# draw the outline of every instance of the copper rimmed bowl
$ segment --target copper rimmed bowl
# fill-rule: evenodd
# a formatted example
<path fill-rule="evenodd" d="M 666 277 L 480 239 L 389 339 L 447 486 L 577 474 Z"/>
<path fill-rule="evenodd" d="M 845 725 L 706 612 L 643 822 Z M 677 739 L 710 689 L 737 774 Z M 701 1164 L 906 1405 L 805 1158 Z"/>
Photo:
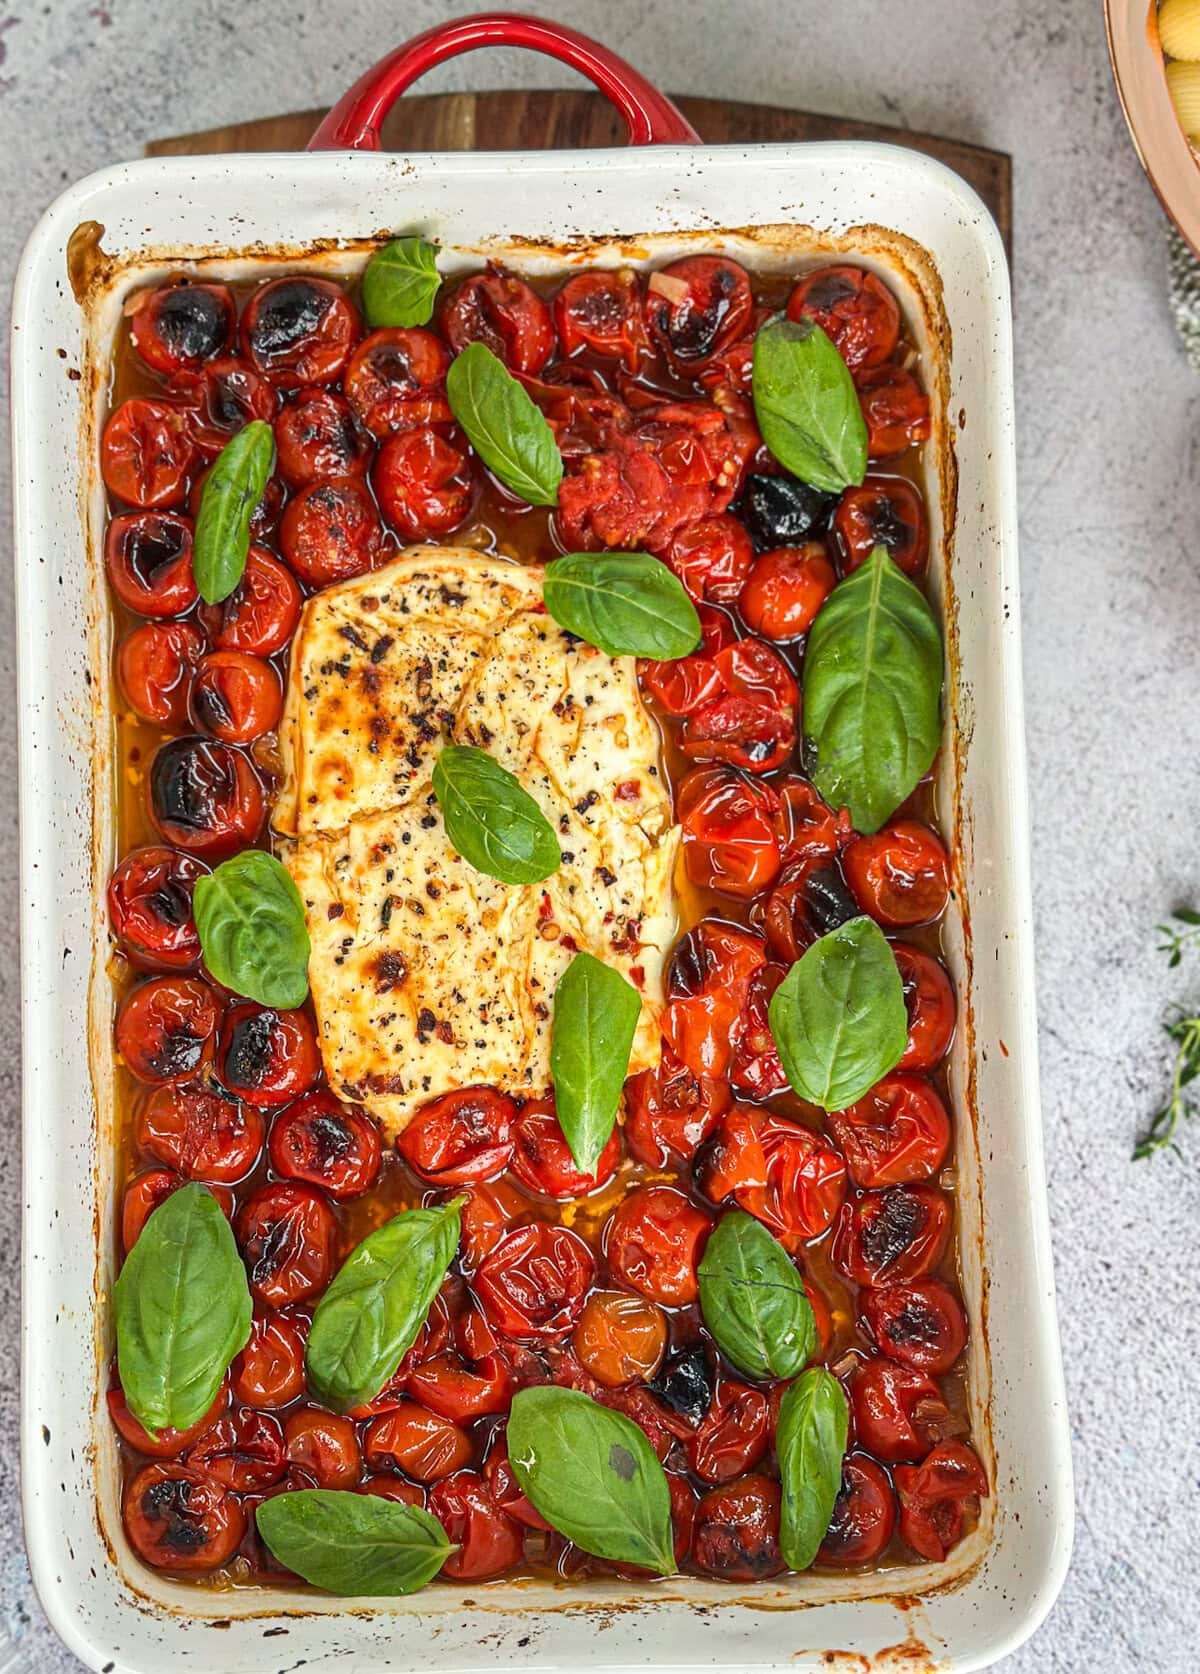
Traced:
<path fill-rule="evenodd" d="M 1182 130 L 1167 84 L 1157 22 L 1157 0 L 1106 0 L 1105 9 L 1108 46 L 1118 94 L 1140 161 L 1161 203 L 1187 243 L 1200 257 L 1200 159 Z"/>

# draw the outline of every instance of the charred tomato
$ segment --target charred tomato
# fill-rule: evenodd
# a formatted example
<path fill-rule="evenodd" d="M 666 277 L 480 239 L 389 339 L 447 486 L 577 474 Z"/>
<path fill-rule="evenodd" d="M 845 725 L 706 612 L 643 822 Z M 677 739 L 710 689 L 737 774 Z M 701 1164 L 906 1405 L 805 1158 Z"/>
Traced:
<path fill-rule="evenodd" d="M 272 1108 L 290 1103 L 314 1085 L 321 1074 L 321 1060 L 314 1025 L 305 1011 L 268 1008 L 246 1000 L 233 1005 L 226 1015 L 221 1035 L 216 1068 L 222 1083 L 228 1090 L 253 1105 Z"/>
<path fill-rule="evenodd" d="M 263 789 L 249 757 L 230 745 L 192 735 L 166 741 L 155 753 L 147 779 L 149 811 L 153 825 L 166 842 L 189 853 L 209 859 L 220 859 L 255 842 L 262 828 L 266 813 Z"/>
<path fill-rule="evenodd" d="M 375 1184 L 381 1164 L 381 1141 L 377 1124 L 365 1112 L 340 1103 L 330 1092 L 321 1088 L 302 1097 L 275 1116 L 270 1135 L 269 1154 L 272 1168 L 278 1175 L 321 1187 L 338 1201 L 360 1196 Z"/>
<path fill-rule="evenodd" d="M 251 1291 L 258 1303 L 276 1309 L 314 1297 L 325 1287 L 332 1275 L 337 1243 L 337 1225 L 327 1199 L 310 1187 L 290 1182 L 262 1186 L 245 1201 L 238 1213 L 235 1230 L 246 1263 Z"/>
<path fill-rule="evenodd" d="M 358 311 L 340 286 L 331 281 L 305 275 L 290 275 L 266 282 L 253 293 L 241 317 L 241 340 L 244 353 L 280 390 L 295 390 L 311 384 L 329 384 L 340 378 L 362 333 Z"/>
<path fill-rule="evenodd" d="M 379 562 L 383 543 L 383 526 L 364 480 L 358 477 L 313 480 L 289 501 L 283 515 L 280 531 L 280 547 L 292 571 L 311 589 L 317 589 L 367 573 Z"/>
<path fill-rule="evenodd" d="M 192 970 L 199 965 L 201 949 L 192 911 L 192 894 L 197 878 L 207 873 L 208 867 L 193 857 L 165 847 L 151 846 L 133 850 L 114 870 L 108 886 L 108 906 L 112 933 L 131 962 L 146 971 Z"/>
<path fill-rule="evenodd" d="M 173 512 L 141 511 L 112 518 L 105 539 L 105 561 L 110 584 L 123 605 L 141 615 L 154 618 L 176 617 L 190 608 L 198 596 L 192 568 L 193 526 L 191 519 Z"/>

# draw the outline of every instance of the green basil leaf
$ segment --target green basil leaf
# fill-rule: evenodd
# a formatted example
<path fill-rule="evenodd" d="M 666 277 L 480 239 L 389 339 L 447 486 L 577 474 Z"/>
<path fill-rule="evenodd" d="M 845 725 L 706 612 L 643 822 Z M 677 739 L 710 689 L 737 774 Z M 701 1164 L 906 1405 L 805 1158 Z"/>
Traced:
<path fill-rule="evenodd" d="M 319 1301 L 307 1339 L 305 1361 L 308 1384 L 321 1401 L 339 1411 L 346 1412 L 374 1398 L 389 1379 L 416 1338 L 459 1246 L 461 1196 L 441 1207 L 405 1210 L 368 1235 L 350 1254 Z"/>
<path fill-rule="evenodd" d="M 250 420 L 221 451 L 204 481 L 194 529 L 193 572 L 200 595 L 208 603 L 219 603 L 231 594 L 242 579 L 250 544 L 250 522 L 274 468 L 275 448 L 273 427 L 264 420 Z"/>
<path fill-rule="evenodd" d="M 480 342 L 473 342 L 454 358 L 447 375 L 446 388 L 451 409 L 478 455 L 504 486 L 532 505 L 556 506 L 564 467 L 554 436 L 544 416 L 519 381 L 511 375 L 493 352 Z"/>
<path fill-rule="evenodd" d="M 882 547 L 876 547 L 867 561 L 834 588 L 809 631 L 804 668 L 803 703 L 806 760 L 817 788 L 832 807 L 848 806 L 857 831 L 874 833 L 911 793 L 932 763 L 941 740 L 940 701 L 943 673 L 942 643 L 933 612 L 921 592 L 897 567 Z"/>
<path fill-rule="evenodd" d="M 839 926 L 814 942 L 792 966 L 767 1007 L 769 1026 L 790 1085 L 801 1097 L 826 1110 L 842 1110 L 860 1098 L 898 1063 L 906 1045 L 908 1025 L 903 985 L 892 949 L 873 920 L 863 915 Z"/>
<path fill-rule="evenodd" d="M 276 1559 L 311 1584 L 342 1596 L 396 1596 L 409 1594 L 424 1586 L 457 1548 L 449 1542 L 439 1521 L 422 1508 L 345 1490 L 307 1489 L 284 1493 L 262 1501 L 254 1512 L 257 1530 Z"/>
<path fill-rule="evenodd" d="M 220 864 L 212 874 L 198 878 L 193 892 L 193 910 L 205 964 L 217 981 L 234 992 L 270 1007 L 294 1008 L 302 1004 L 308 993 L 307 971 L 310 948 L 303 902 L 287 869 L 273 856 L 261 850 L 247 850 Z"/>
<path fill-rule="evenodd" d="M 367 321 L 372 328 L 423 326 L 432 318 L 435 299 L 441 282 L 436 266 L 437 247 L 419 237 L 410 236 L 394 239 L 371 256 L 364 271 L 362 283 L 362 304 Z"/>
<path fill-rule="evenodd" d="M 840 1486 L 848 1429 L 848 1403 L 838 1380 L 823 1368 L 814 1368 L 800 1375 L 783 1394 L 775 1437 L 782 1491 L 780 1545 L 785 1563 L 796 1572 L 810 1566 L 828 1529 Z"/>
<path fill-rule="evenodd" d="M 152 1436 L 165 1429 L 183 1430 L 198 1422 L 211 1407 L 232 1359 L 247 1344 L 253 1310 L 245 1270 L 226 1216 L 208 1187 L 195 1182 L 178 1189 L 152 1212 L 120 1271 L 114 1290 L 118 1369 L 128 1407 Z"/>
<path fill-rule="evenodd" d="M 816 1346 L 817 1335 L 812 1307 L 796 1266 L 770 1231 L 756 1217 L 737 1209 L 724 1215 L 709 1239 L 697 1271 L 703 1321 L 724 1355 L 744 1374 L 760 1379 L 793 1377 L 802 1370 Z"/>
<path fill-rule="evenodd" d="M 513 1399 L 506 1435 L 510 1462 L 520 1486 L 542 1517 L 587 1553 L 612 1561 L 633 1563 L 665 1575 L 675 1573 L 669 1486 L 662 1467 L 642 1430 L 622 1414 L 606 1408 L 582 1392 L 548 1385 L 521 1389 Z"/>
<path fill-rule="evenodd" d="M 662 562 L 643 552 L 570 553 L 549 563 L 545 573 L 544 600 L 549 614 L 564 628 L 613 657 L 629 655 L 674 661 L 697 648 L 702 632 L 696 608 L 677 577 Z"/>
<path fill-rule="evenodd" d="M 780 317 L 768 321 L 755 337 L 752 367 L 752 393 L 758 425 L 769 451 L 791 474 L 819 489 L 832 493 L 862 482 L 866 472 L 868 432 L 851 374 L 835 346 L 821 327 L 808 317 L 793 321 Z"/>
<path fill-rule="evenodd" d="M 445 746 L 433 768 L 432 784 L 451 844 L 475 869 L 509 884 L 520 885 L 542 881 L 558 870 L 562 855 L 554 830 L 536 802 L 508 770 L 476 746 Z"/>
<path fill-rule="evenodd" d="M 592 1175 L 613 1129 L 641 1011 L 641 999 L 637 989 L 616 970 L 586 952 L 576 953 L 555 989 L 550 1061 L 558 1119 L 580 1173 Z"/>

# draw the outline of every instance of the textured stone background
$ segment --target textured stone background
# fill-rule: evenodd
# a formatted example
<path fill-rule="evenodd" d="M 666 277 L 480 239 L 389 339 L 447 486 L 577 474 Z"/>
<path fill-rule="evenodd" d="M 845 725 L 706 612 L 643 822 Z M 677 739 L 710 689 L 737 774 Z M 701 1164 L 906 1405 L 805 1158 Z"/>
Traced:
<path fill-rule="evenodd" d="M 1199 387 L 1176 345 L 1166 307 L 1164 224 L 1128 143 L 1109 78 L 1099 0 L 673 0 L 559 0 L 525 5 L 594 31 L 672 90 L 800 106 L 937 131 L 1012 151 L 1016 163 L 1015 288 L 1026 682 L 1032 775 L 1043 1084 L 1062 1324 L 1080 1513 L 1073 1570 L 1053 1616 L 1005 1673 L 1193 1674 L 1198 1658 L 1197 1422 L 1199 1130 L 1184 1135 L 1183 1155 L 1132 1165 L 1130 1139 L 1164 1088 L 1169 1066 L 1158 1025 L 1168 995 L 1200 999 L 1200 956 L 1169 978 L 1152 930 L 1165 907 L 1200 891 L 1194 758 L 1200 719 Z M 0 148 L 6 189 L 0 248 L 4 292 L 32 222 L 65 184 L 108 162 L 132 157 L 155 135 L 331 102 L 376 55 L 467 3 L 272 0 L 0 0 Z M 75 1666 L 45 1625 L 25 1567 L 17 1500 L 18 1136 L 17 952 L 12 931 L 0 945 L 0 1106 L 9 1140 L 0 1150 L 0 1322 L 6 1353 L 0 1391 L 0 1625 L 25 1653 L 16 1662 L 45 1674 Z M 430 79 L 429 88 L 564 84 L 567 73 L 527 55 L 473 56 Z M 15 783 L 14 624 L 6 569 L 0 604 L 0 785 Z M 16 839 L 14 796 L 0 796 L 0 926 L 15 925 Z M 0 496 L 7 497 L 7 445 L 0 457 Z"/>

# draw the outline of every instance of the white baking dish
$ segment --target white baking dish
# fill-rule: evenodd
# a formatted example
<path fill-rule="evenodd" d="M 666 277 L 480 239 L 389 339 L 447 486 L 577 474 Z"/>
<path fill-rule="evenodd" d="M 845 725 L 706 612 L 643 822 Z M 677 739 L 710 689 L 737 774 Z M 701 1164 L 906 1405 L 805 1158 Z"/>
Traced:
<path fill-rule="evenodd" d="M 676 146 L 583 154 L 394 156 L 351 152 L 160 160 L 112 168 L 73 187 L 46 213 L 29 242 L 16 285 L 13 364 L 21 754 L 25 1088 L 23 1455 L 26 1534 L 37 1589 L 60 1635 L 92 1668 L 153 1674 L 176 1664 L 233 1674 L 297 1667 L 370 1671 L 605 1668 L 978 1669 L 1014 1647 L 1048 1611 L 1064 1576 L 1073 1533 L 1069 1457 L 1048 1241 L 1037 1081 L 1016 560 L 1009 291 L 1005 257 L 989 214 L 963 181 L 925 156 L 870 144 L 712 148 Z M 93 462 L 104 358 L 128 289 L 187 259 L 239 274 L 287 262 L 342 273 L 362 260 L 353 245 L 382 229 L 419 230 L 441 242 L 451 268 L 498 249 L 519 270 L 562 266 L 564 244 L 587 261 L 665 259 L 701 244 L 765 269 L 833 249 L 881 269 L 901 291 L 935 370 L 935 448 L 944 481 L 929 494 L 949 650 L 949 743 L 939 763 L 943 825 L 955 834 L 961 908 L 948 954 L 965 1003 L 954 1063 L 963 1287 L 974 1330 L 970 1374 L 977 1440 L 994 1486 L 979 1527 L 946 1563 L 858 1577 L 791 1577 L 745 1589 L 685 1577 L 657 1584 L 443 1586 L 381 1605 L 272 1590 L 216 1591 L 164 1580 L 133 1560 L 120 1529 L 114 1440 L 103 1415 L 114 1161 L 108 1102 L 110 1007 L 102 894 L 111 860 L 112 724 L 107 708 L 107 630 L 96 542 L 104 501 Z M 85 222 L 103 226 L 101 256 L 92 234 L 71 238 Z M 68 246 L 75 280 L 88 289 L 82 310 L 68 280 Z"/>

